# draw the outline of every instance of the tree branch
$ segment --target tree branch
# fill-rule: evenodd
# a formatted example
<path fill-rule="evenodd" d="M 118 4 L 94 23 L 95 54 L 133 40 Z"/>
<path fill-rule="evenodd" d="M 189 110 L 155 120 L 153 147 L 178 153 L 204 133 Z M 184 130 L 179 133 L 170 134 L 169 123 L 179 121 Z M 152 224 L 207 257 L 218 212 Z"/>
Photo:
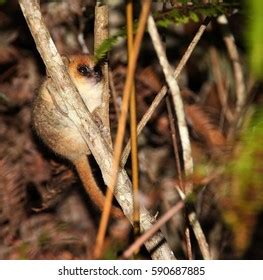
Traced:
<path fill-rule="evenodd" d="M 174 73 L 175 78 L 179 78 L 178 77 L 191 55 L 196 46 L 200 39 L 206 29 L 207 26 L 210 21 L 210 18 L 206 18 L 203 23 L 199 28 L 197 32 L 188 47 L 175 70 Z M 144 115 L 138 125 L 137 131 L 137 135 L 139 135 L 147 123 L 166 94 L 168 90 L 167 86 L 165 85 L 164 85 L 154 99 L 152 103 L 145 114 Z M 121 166 L 125 166 L 127 160 L 131 149 L 130 142 L 129 140 L 127 144 L 128 145 L 126 145 L 122 155 Z"/>
<path fill-rule="evenodd" d="M 193 170 L 193 161 L 191 153 L 191 148 L 189 135 L 186 123 L 184 110 L 183 103 L 178 85 L 176 79 L 173 74 L 172 69 L 168 61 L 156 26 L 153 17 L 150 15 L 148 19 L 148 30 L 150 34 L 152 41 L 164 73 L 166 81 L 169 86 L 174 103 L 178 126 L 179 134 L 183 152 L 183 157 L 185 172 L 185 176 L 192 176 Z M 191 213 L 187 213 L 190 223 L 193 229 L 201 251 L 203 255 L 204 259 L 209 259 L 210 255 L 208 245 L 206 239 L 199 222 L 194 211 L 189 212 Z M 185 192 L 184 194 L 179 188 L 179 193 L 182 199 L 185 200 L 185 194 L 192 193 L 192 183 L 187 183 L 186 186 Z"/>

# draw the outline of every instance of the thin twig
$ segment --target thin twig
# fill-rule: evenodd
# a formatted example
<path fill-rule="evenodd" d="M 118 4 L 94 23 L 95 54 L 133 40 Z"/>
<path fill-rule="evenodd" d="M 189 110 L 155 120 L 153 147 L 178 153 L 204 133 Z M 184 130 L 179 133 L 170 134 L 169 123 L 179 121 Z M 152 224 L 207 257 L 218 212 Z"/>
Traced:
<path fill-rule="evenodd" d="M 193 162 L 191 154 L 191 150 L 190 141 L 185 119 L 183 104 L 181 97 L 179 88 L 176 80 L 173 74 L 162 45 L 160 37 L 156 26 L 152 16 L 150 15 L 148 19 L 148 30 L 150 34 L 151 38 L 164 73 L 167 82 L 171 91 L 174 103 L 177 119 L 179 133 L 183 151 L 183 156 L 185 172 L 185 176 L 191 176 L 193 172 Z M 191 212 L 187 215 L 192 226 L 200 247 L 200 249 L 205 259 L 209 258 L 210 256 L 207 243 L 199 222 L 197 221 L 195 212 Z M 186 188 L 186 194 L 189 194 L 192 190 L 192 183 L 187 183 Z M 185 199 L 185 193 L 184 196 Z"/>
<path fill-rule="evenodd" d="M 97 258 L 101 255 L 107 226 L 109 220 L 114 188 L 116 184 L 122 150 L 124 136 L 125 132 L 126 122 L 131 91 L 133 83 L 136 64 L 145 28 L 147 19 L 150 11 L 151 5 L 151 0 L 143 0 L 142 3 L 142 10 L 139 19 L 138 27 L 134 43 L 129 62 L 128 69 L 127 77 L 125 83 L 123 95 L 123 100 L 121 109 L 121 113 L 118 125 L 117 133 L 114 146 L 113 160 L 112 173 L 110 183 L 106 193 L 106 198 L 99 227 L 94 253 Z"/>
<path fill-rule="evenodd" d="M 182 169 L 180 160 L 179 149 L 177 142 L 177 139 L 178 135 L 176 130 L 175 125 L 174 119 L 172 111 L 171 103 L 169 99 L 169 96 L 166 96 L 166 105 L 168 113 L 169 122 L 171 131 L 172 142 L 174 151 L 176 166 L 177 176 L 178 174 L 179 185 L 182 190 L 185 191 L 184 188 L 183 180 Z"/>
<path fill-rule="evenodd" d="M 165 213 L 152 227 L 137 239 L 134 243 L 130 245 L 128 249 L 123 253 L 122 258 L 128 259 L 129 258 L 132 256 L 134 252 L 138 251 L 139 249 L 143 244 L 147 240 L 165 224 L 170 219 L 184 207 L 184 203 L 180 201 L 174 206 Z"/>
<path fill-rule="evenodd" d="M 206 18 L 203 23 L 199 28 L 197 32 L 192 40 L 183 56 L 175 70 L 174 73 L 175 78 L 179 78 L 178 77 L 191 55 L 196 46 L 200 39 L 206 29 L 207 26 L 210 21 L 210 18 Z M 166 85 L 164 85 L 154 99 L 152 103 L 145 114 L 144 115 L 138 125 L 137 131 L 137 135 L 139 135 L 153 114 L 165 95 L 166 95 L 168 89 Z M 131 149 L 130 142 L 129 140 L 124 150 L 122 155 L 121 166 L 125 166 L 127 160 Z"/>
<path fill-rule="evenodd" d="M 217 20 L 221 27 L 222 28 L 224 40 L 231 60 L 233 65 L 235 81 L 236 91 L 236 116 L 240 113 L 244 106 L 246 100 L 245 89 L 245 85 L 243 72 L 237 47 L 235 43 L 235 39 L 233 35 L 231 33 L 228 25 L 228 21 L 225 15 L 220 15 Z"/>
<path fill-rule="evenodd" d="M 184 174 L 188 177 L 192 176 L 193 170 L 193 162 L 191 149 L 190 138 L 187 126 L 186 121 L 183 102 L 178 84 L 175 78 L 171 67 L 167 59 L 166 54 L 164 49 L 156 26 L 153 17 L 150 15 L 148 19 L 148 29 L 151 39 L 164 73 L 166 81 L 169 86 L 173 101 L 174 105 L 174 109 L 176 114 L 179 138 L 182 148 L 183 160 L 184 170 Z M 192 192 L 192 183 L 188 183 L 184 185 L 183 191 L 188 194 Z M 191 246 L 187 241 L 187 246 L 188 256 L 192 255 L 191 250 Z M 190 241 L 189 230 L 187 227 L 185 232 L 186 236 L 186 240 Z"/>
<path fill-rule="evenodd" d="M 134 237 L 138 236 L 140 233 L 140 215 L 139 192 L 139 175 L 138 158 L 137 135 L 137 127 L 136 96 L 135 85 L 133 80 L 133 85 L 131 90 L 130 103 L 130 123 L 131 145 L 131 152 L 132 174 L 132 178 L 133 192 L 134 200 L 133 207 L 134 211 L 133 215 Z M 131 55 L 133 44 L 133 4 L 131 0 L 127 0 L 126 6 L 127 22 L 127 32 L 128 54 L 128 58 L 129 60 Z"/>
<path fill-rule="evenodd" d="M 229 26 L 228 21 L 225 15 L 220 15 L 217 20 L 221 28 L 223 35 L 224 41 L 228 51 L 230 58 L 232 62 L 235 81 L 236 97 L 236 106 L 235 110 L 234 119 L 229 130 L 228 135 L 228 140 L 231 142 L 234 138 L 235 131 L 236 131 L 242 122 L 243 116 L 243 112 L 246 102 L 247 98 L 246 93 L 246 88 L 244 79 L 244 75 L 238 51 L 233 34 L 231 32 Z"/>
<path fill-rule="evenodd" d="M 193 162 L 191 148 L 190 139 L 185 117 L 183 101 L 181 96 L 179 87 L 175 77 L 174 77 L 172 69 L 167 59 L 157 28 L 154 21 L 153 17 L 150 15 L 148 19 L 148 30 L 152 40 L 155 49 L 164 73 L 166 81 L 169 86 L 173 100 L 174 105 L 177 119 L 177 123 L 179 132 L 180 140 L 182 147 L 183 158 L 184 166 L 184 172 L 187 177 L 192 175 L 193 171 Z M 190 187 L 186 189 L 186 193 L 193 191 L 189 183 L 188 185 Z"/>
<path fill-rule="evenodd" d="M 102 1 L 98 1 L 95 7 L 94 33 L 94 49 L 97 49 L 105 39 L 107 39 L 109 35 L 109 10 L 108 5 L 101 5 L 100 2 Z M 99 115 L 105 127 L 110 131 L 109 118 L 109 97 L 110 99 L 109 90 L 109 69 L 108 64 L 106 61 L 103 63 L 102 70 L 104 79 L 103 80 L 103 89 L 102 104 L 99 109 Z M 108 133 L 107 137 L 110 144 L 112 144 L 111 138 L 110 137 L 110 133 Z"/>
<path fill-rule="evenodd" d="M 188 259 L 191 260 L 193 259 L 192 247 L 190 235 L 190 230 L 188 224 L 185 228 L 185 233 L 184 231 L 185 236 L 186 248 Z"/>
<path fill-rule="evenodd" d="M 117 116 L 117 119 L 119 119 L 120 112 L 117 100 L 118 97 L 117 96 L 116 88 L 115 88 L 112 72 L 110 69 L 109 74 L 109 83 L 112 96 L 114 108 Z"/>
<path fill-rule="evenodd" d="M 185 192 L 185 185 L 183 181 L 183 176 L 182 172 L 183 172 L 181 165 L 179 151 L 178 143 L 176 140 L 176 135 L 178 138 L 178 131 L 176 131 L 175 124 L 170 99 L 169 101 L 169 96 L 166 96 L 166 105 L 168 113 L 169 121 L 171 130 L 171 134 L 174 152 L 176 165 L 176 169 L 178 176 L 179 186 L 182 191 Z M 187 225 L 184 232 L 188 259 L 192 259 L 192 247 L 191 243 L 189 225 L 188 227 L 189 222 L 186 220 Z M 187 219 L 186 215 L 184 215 L 184 218 Z"/>
<path fill-rule="evenodd" d="M 201 252 L 203 257 L 205 260 L 209 260 L 211 258 L 210 256 L 209 247 L 202 229 L 197 217 L 196 213 L 194 211 L 190 211 L 188 214 L 188 218 L 193 230 L 199 246 Z M 186 196 L 185 195 L 177 185 L 176 187 L 177 191 L 180 197 L 184 202 L 186 198 Z"/>

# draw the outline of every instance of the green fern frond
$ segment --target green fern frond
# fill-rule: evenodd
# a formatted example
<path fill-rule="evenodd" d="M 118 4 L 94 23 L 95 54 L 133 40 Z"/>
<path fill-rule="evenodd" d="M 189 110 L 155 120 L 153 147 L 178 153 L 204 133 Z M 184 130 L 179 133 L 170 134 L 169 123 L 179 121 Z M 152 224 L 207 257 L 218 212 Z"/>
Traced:
<path fill-rule="evenodd" d="M 157 26 L 164 28 L 168 28 L 172 24 L 186 24 L 190 21 L 197 22 L 203 17 L 215 17 L 221 14 L 226 14 L 230 12 L 239 5 L 234 3 L 235 4 L 220 3 L 222 4 L 199 4 L 199 1 L 193 2 L 193 5 L 184 5 L 180 8 L 174 8 L 168 11 L 161 13 L 155 13 L 154 16 Z M 115 35 L 110 37 L 102 42 L 100 46 L 95 50 L 95 55 L 96 61 L 100 61 L 105 58 L 107 54 L 117 43 L 120 38 L 127 38 L 126 29 L 126 25 Z M 133 30 L 137 30 L 137 22 L 135 22 Z M 180 1 L 186 4 L 189 1 Z"/>
<path fill-rule="evenodd" d="M 119 38 L 120 37 L 116 35 L 108 38 L 102 42 L 100 46 L 95 50 L 95 57 L 96 61 L 99 61 L 103 59 L 112 48 L 117 42 Z"/>
<path fill-rule="evenodd" d="M 103 41 L 100 45 L 95 51 L 95 58 L 97 62 L 100 61 L 105 58 L 108 52 L 112 49 L 114 45 L 116 45 L 119 39 L 122 38 L 126 38 L 127 35 L 125 30 L 123 29 L 122 29 L 115 35 L 110 37 Z"/>
<path fill-rule="evenodd" d="M 166 28 L 173 24 L 185 24 L 190 21 L 197 22 L 203 17 L 216 17 L 222 14 L 228 14 L 232 12 L 234 8 L 239 7 L 239 4 L 235 3 L 229 4 L 225 3 L 217 4 L 194 4 L 192 5 L 184 5 L 181 7 L 172 8 L 171 10 L 155 14 L 156 24 L 161 27 Z M 186 1 L 183 1 L 183 5 Z"/>

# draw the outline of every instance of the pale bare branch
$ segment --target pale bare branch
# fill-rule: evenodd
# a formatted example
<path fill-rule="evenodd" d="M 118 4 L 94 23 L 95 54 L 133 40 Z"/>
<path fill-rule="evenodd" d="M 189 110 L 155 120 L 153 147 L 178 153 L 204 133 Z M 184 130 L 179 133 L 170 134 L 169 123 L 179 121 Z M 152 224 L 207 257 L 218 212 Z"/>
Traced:
<path fill-rule="evenodd" d="M 174 73 L 175 78 L 178 78 L 183 68 L 187 62 L 196 46 L 204 32 L 210 20 L 208 17 L 204 22 L 199 28 L 197 32 L 188 47 L 175 70 Z M 152 103 L 143 117 L 139 123 L 137 129 L 137 135 L 139 135 L 153 114 L 165 95 L 166 95 L 168 89 L 166 85 L 164 85 L 154 99 Z M 123 152 L 122 156 L 121 165 L 123 166 L 125 165 L 129 155 L 131 149 L 130 142 L 129 140 Z"/>
<path fill-rule="evenodd" d="M 134 243 L 130 245 L 128 249 L 126 250 L 125 251 L 122 256 L 124 258 L 130 258 L 134 252 L 136 252 L 145 242 L 147 240 L 165 224 L 170 219 L 184 207 L 184 203 L 182 202 L 178 202 L 178 203 L 166 212 L 152 227 L 137 239 Z"/>
<path fill-rule="evenodd" d="M 164 73 L 166 81 L 169 86 L 173 100 L 174 105 L 176 114 L 179 133 L 181 143 L 183 152 L 183 156 L 185 175 L 187 176 L 191 176 L 193 172 L 193 162 L 191 148 L 190 139 L 186 121 L 183 102 L 178 84 L 175 77 L 174 77 L 172 69 L 168 61 L 156 26 L 153 17 L 150 15 L 148 19 L 148 30 L 151 37 L 152 41 Z M 186 193 L 192 192 L 191 186 L 189 185 L 190 188 L 186 189 Z"/>
<path fill-rule="evenodd" d="M 182 146 L 183 152 L 183 156 L 185 171 L 185 175 L 191 176 L 193 172 L 193 158 L 192 160 L 190 141 L 189 134 L 187 129 L 182 99 L 180 93 L 179 87 L 175 78 L 172 72 L 172 69 L 168 61 L 156 26 L 152 16 L 150 15 L 148 19 L 148 29 L 155 49 L 164 73 L 166 81 L 169 86 L 173 99 L 177 118 L 179 134 Z M 201 251 L 205 260 L 210 258 L 208 245 L 199 222 L 197 219 L 195 212 L 191 211 L 188 215 L 188 218 L 193 229 Z M 192 190 L 192 183 L 187 183 L 186 188 L 186 194 L 189 194 Z M 179 193 L 182 199 L 185 200 L 185 194 L 179 189 Z"/>

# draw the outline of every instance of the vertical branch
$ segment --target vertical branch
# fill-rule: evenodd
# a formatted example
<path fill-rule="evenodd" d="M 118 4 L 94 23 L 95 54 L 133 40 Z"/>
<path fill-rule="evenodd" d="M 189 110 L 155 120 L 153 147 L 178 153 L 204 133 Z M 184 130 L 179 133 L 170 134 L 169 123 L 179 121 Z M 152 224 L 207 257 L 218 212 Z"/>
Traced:
<path fill-rule="evenodd" d="M 177 141 L 176 142 L 178 135 L 175 126 L 175 122 L 172 111 L 171 103 L 168 96 L 166 98 L 166 106 L 168 111 L 168 115 L 171 132 L 172 140 L 173 147 L 174 151 L 176 166 L 177 176 L 178 174 L 179 187 L 184 191 L 183 177 L 182 173 L 182 169 L 180 159 L 179 151 Z"/>
<path fill-rule="evenodd" d="M 171 132 L 172 142 L 174 151 L 177 175 L 178 175 L 179 188 L 184 192 L 185 192 L 185 185 L 183 181 L 182 167 L 181 165 L 178 144 L 176 140 L 178 137 L 178 132 L 176 131 L 175 122 L 172 110 L 171 103 L 169 99 L 169 96 L 166 96 L 166 104 L 170 126 Z M 186 223 L 186 225 L 184 233 L 186 248 L 188 259 L 192 260 L 192 249 L 191 240 L 190 236 L 189 223 L 187 220 L 187 217 L 184 213 L 184 219 Z"/>
<path fill-rule="evenodd" d="M 168 84 L 170 89 L 174 104 L 177 118 L 179 134 L 183 152 L 184 170 L 186 176 L 191 176 L 193 172 L 193 161 L 191 153 L 191 145 L 185 117 L 184 109 L 179 87 L 175 78 L 171 67 L 167 60 L 166 55 L 162 46 L 159 34 L 152 16 L 150 15 L 148 19 L 148 30 L 150 34 L 153 44 L 157 54 L 165 76 L 167 84 Z M 188 193 L 192 191 L 192 187 L 189 183 L 186 192 Z"/>
<path fill-rule="evenodd" d="M 187 226 L 186 226 L 184 234 L 185 234 L 185 238 L 186 248 L 188 259 L 191 260 L 193 259 L 192 246 L 190 235 L 190 233 L 189 222 Z"/>
<path fill-rule="evenodd" d="M 184 111 L 182 99 L 180 95 L 180 91 L 176 80 L 174 76 L 170 65 L 167 59 L 159 36 L 158 31 L 152 16 L 150 15 L 148 19 L 148 29 L 155 49 L 164 73 L 166 81 L 170 88 L 174 103 L 177 118 L 179 134 L 182 146 L 183 152 L 183 156 L 185 172 L 185 175 L 188 176 L 192 175 L 193 169 L 193 162 L 191 154 L 191 149 L 189 136 L 186 124 Z M 196 217 L 196 213 L 192 211 L 189 213 L 187 213 L 191 226 L 192 226 L 201 251 L 205 260 L 210 258 L 208 245 L 199 222 Z M 192 183 L 188 183 L 186 187 L 186 194 L 189 194 L 192 190 Z M 183 193 L 181 189 L 178 189 L 179 194 L 184 201 L 185 199 L 185 193 Z M 186 236 L 190 237 L 189 236 L 186 231 Z"/>
<path fill-rule="evenodd" d="M 134 235 L 135 237 L 139 235 L 140 231 L 140 216 L 139 193 L 139 175 L 138 160 L 137 137 L 137 121 L 136 102 L 136 98 L 135 85 L 133 82 L 130 99 L 130 122 L 131 144 L 131 152 L 132 172 L 132 176 L 133 194 L 134 198 L 133 205 L 133 215 Z M 127 23 L 127 32 L 128 50 L 128 54 L 129 62 L 131 54 L 133 45 L 133 4 L 131 0 L 128 0 L 126 5 Z"/>
<path fill-rule="evenodd" d="M 148 16 L 150 12 L 151 4 L 151 0 L 143 0 L 142 3 L 142 10 L 139 19 L 138 27 L 130 59 L 127 76 L 125 83 L 121 111 L 117 132 L 114 148 L 112 174 L 109 186 L 107 190 L 105 203 L 100 224 L 96 242 L 95 251 L 95 256 L 99 257 L 102 251 L 106 230 L 109 218 L 114 188 L 117 180 L 120 158 L 121 156 L 126 123 L 131 90 L 134 78 L 135 69 L 140 48 Z"/>
<path fill-rule="evenodd" d="M 233 140 L 235 132 L 241 122 L 243 110 L 246 102 L 246 90 L 245 85 L 244 76 L 237 47 L 235 41 L 235 39 L 231 32 L 229 28 L 228 21 L 225 15 L 220 15 L 217 20 L 221 27 L 225 44 L 228 51 L 229 56 L 232 62 L 235 81 L 236 97 L 236 108 L 232 124 L 228 133 L 228 138 L 230 141 Z"/>
<path fill-rule="evenodd" d="M 221 26 L 223 33 L 224 40 L 231 60 L 233 65 L 235 81 L 236 91 L 236 114 L 239 115 L 239 114 L 243 108 L 244 105 L 246 100 L 245 91 L 245 85 L 242 68 L 237 47 L 235 43 L 235 39 L 234 37 L 230 32 L 228 25 L 228 21 L 225 15 L 220 15 L 217 20 L 218 22 Z"/>
<path fill-rule="evenodd" d="M 112 71 L 110 69 L 109 74 L 109 82 L 111 94 L 113 101 L 113 105 L 115 110 L 116 116 L 117 114 L 117 119 L 119 119 L 120 111 L 117 100 L 118 98 L 117 92 L 114 84 Z"/>
<path fill-rule="evenodd" d="M 109 35 L 109 12 L 108 5 L 101 5 L 99 0 L 97 3 L 95 9 L 94 33 L 94 49 L 97 49 L 105 39 L 107 39 Z M 104 78 L 103 92 L 102 103 L 101 107 L 99 109 L 99 115 L 101 118 L 102 122 L 106 128 L 110 131 L 109 118 L 109 73 L 108 64 L 105 60 L 102 70 Z M 109 132 L 107 136 L 109 143 L 111 143 L 110 133 Z"/>
<path fill-rule="evenodd" d="M 183 103 L 179 87 L 175 78 L 173 74 L 173 71 L 167 59 L 166 54 L 162 45 L 160 37 L 153 18 L 150 14 L 148 21 L 148 30 L 150 34 L 153 44 L 161 65 L 165 76 L 166 81 L 170 89 L 175 109 L 177 119 L 177 123 L 179 134 L 179 138 L 181 143 L 183 156 L 184 170 L 184 174 L 187 176 L 192 176 L 193 170 L 193 162 L 191 148 L 190 139 L 186 122 Z M 191 251 L 190 238 L 190 232 L 188 227 L 186 227 L 185 234 L 186 240 L 190 241 L 186 243 L 187 247 L 188 256 L 192 255 Z M 192 183 L 188 183 L 183 186 L 184 193 L 188 193 L 188 194 L 192 192 Z"/>

